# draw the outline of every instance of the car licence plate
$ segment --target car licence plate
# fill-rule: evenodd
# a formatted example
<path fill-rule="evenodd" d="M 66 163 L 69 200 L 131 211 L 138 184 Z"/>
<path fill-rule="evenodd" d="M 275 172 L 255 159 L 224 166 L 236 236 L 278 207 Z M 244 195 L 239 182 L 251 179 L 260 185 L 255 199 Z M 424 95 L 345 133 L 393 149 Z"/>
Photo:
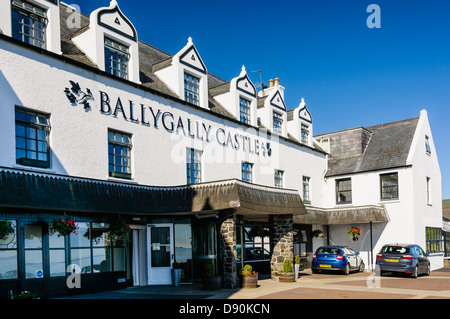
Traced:
<path fill-rule="evenodd" d="M 331 265 L 322 264 L 321 263 L 319 267 L 322 268 L 331 268 Z"/>
<path fill-rule="evenodd" d="M 400 260 L 396 259 L 385 259 L 385 261 L 390 262 L 397 262 Z"/>

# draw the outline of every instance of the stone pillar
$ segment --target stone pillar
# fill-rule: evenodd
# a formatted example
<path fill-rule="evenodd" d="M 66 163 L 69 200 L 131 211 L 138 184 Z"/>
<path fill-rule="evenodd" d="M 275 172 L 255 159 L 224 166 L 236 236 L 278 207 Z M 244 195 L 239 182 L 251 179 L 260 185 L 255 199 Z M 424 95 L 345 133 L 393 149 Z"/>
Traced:
<path fill-rule="evenodd" d="M 272 253 L 271 262 L 271 273 L 272 279 L 276 279 L 278 276 L 278 272 L 283 269 L 283 265 L 285 260 L 291 260 L 294 267 L 294 249 L 293 241 L 294 237 L 293 224 L 293 215 L 272 215 L 269 220 L 270 224 L 271 242 Z"/>
<path fill-rule="evenodd" d="M 224 287 L 233 289 L 238 288 L 238 284 L 237 267 L 236 263 L 237 261 L 236 238 L 236 213 L 233 209 L 233 211 L 228 211 L 220 214 L 220 225 L 221 243 L 221 247 L 223 262 L 223 279 Z"/>

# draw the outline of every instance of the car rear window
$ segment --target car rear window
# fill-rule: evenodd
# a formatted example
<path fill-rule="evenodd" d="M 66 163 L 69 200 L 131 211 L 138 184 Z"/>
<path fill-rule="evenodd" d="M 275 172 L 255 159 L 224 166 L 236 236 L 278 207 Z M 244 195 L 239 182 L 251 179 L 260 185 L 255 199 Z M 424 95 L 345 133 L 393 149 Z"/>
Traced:
<path fill-rule="evenodd" d="M 316 253 L 319 254 L 340 254 L 340 249 L 336 248 L 319 248 Z"/>
<path fill-rule="evenodd" d="M 381 253 L 396 254 L 403 254 L 411 252 L 409 247 L 399 246 L 384 246 L 382 249 Z"/>

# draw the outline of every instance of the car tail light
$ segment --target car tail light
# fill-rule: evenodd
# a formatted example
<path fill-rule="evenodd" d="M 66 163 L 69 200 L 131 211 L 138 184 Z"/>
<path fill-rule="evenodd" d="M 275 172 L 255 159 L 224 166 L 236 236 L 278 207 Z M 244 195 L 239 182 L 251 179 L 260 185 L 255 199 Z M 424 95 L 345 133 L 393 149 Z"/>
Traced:
<path fill-rule="evenodd" d="M 375 256 L 378 258 L 382 258 L 384 255 L 380 253 Z"/>
<path fill-rule="evenodd" d="M 402 258 L 405 259 L 410 260 L 414 259 L 414 257 L 410 255 L 402 255 Z"/>
<path fill-rule="evenodd" d="M 343 255 L 339 255 L 341 254 L 337 255 L 336 260 L 342 260 L 343 259 Z"/>
<path fill-rule="evenodd" d="M 313 257 L 314 261 L 316 258 L 316 254 L 314 254 Z"/>

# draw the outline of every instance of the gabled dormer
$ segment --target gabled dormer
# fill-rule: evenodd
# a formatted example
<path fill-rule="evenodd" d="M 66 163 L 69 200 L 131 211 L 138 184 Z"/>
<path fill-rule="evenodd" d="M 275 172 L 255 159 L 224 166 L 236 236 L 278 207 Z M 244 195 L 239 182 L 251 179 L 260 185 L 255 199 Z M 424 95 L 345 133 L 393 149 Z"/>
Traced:
<path fill-rule="evenodd" d="M 39 48 L 53 52 L 57 54 L 61 54 L 60 21 L 59 1 L 55 0 L 51 1 L 47 0 L 0 0 L 0 33 L 7 35 L 11 37 Z"/>
<path fill-rule="evenodd" d="M 211 89 L 210 92 L 211 96 L 231 113 L 236 118 L 242 122 L 250 125 L 257 126 L 257 92 L 255 86 L 249 78 L 245 68 L 245 66 L 243 66 L 239 75 L 231 80 L 231 81 Z"/>
<path fill-rule="evenodd" d="M 288 135 L 287 128 L 287 109 L 284 100 L 284 87 L 279 84 L 279 80 L 277 77 L 275 81 L 271 80 L 269 81 L 270 85 L 269 87 L 259 92 L 257 112 L 258 120 L 260 125 L 267 128 L 274 134 L 285 137 Z"/>
<path fill-rule="evenodd" d="M 75 44 L 86 53 L 89 58 L 102 70 L 114 75 L 140 84 L 139 63 L 138 36 L 135 28 L 128 18 L 123 14 L 116 0 L 112 0 L 109 7 L 100 8 L 94 11 L 90 15 L 90 23 L 88 28 L 72 39 Z"/>
<path fill-rule="evenodd" d="M 311 114 L 307 107 L 304 99 L 302 98 L 300 105 L 296 108 L 288 112 L 288 126 L 289 134 L 302 143 L 309 146 L 313 147 L 313 122 Z"/>
<path fill-rule="evenodd" d="M 196 48 L 191 38 L 189 38 L 187 44 L 176 54 L 170 58 L 153 65 L 153 72 L 174 92 L 179 96 L 179 98 L 197 106 L 208 109 L 208 82 L 207 69 Z"/>

